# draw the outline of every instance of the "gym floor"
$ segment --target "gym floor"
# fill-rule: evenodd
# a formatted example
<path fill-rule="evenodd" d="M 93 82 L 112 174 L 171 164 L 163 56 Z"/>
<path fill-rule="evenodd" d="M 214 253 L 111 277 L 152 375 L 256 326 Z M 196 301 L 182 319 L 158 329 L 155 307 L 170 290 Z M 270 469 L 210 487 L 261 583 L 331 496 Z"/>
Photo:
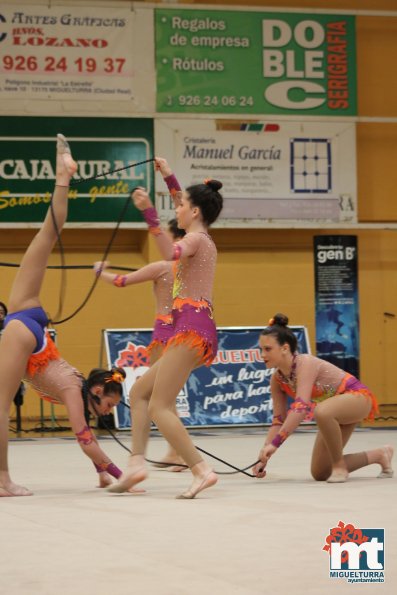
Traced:
<path fill-rule="evenodd" d="M 280 449 L 269 464 L 267 478 L 260 480 L 241 475 L 221 475 L 218 484 L 191 501 L 174 498 L 191 484 L 189 472 L 175 473 L 149 466 L 151 475 L 143 485 L 147 491 L 143 495 L 111 494 L 97 488 L 95 471 L 71 436 L 11 438 L 9 452 L 13 480 L 32 489 L 35 495 L 25 498 L 0 498 L 0 554 L 1 566 L 0 593 L 10 595 L 69 595 L 76 592 L 91 595 L 226 595 L 293 594 L 318 595 L 380 592 L 387 595 L 395 593 L 397 581 L 397 528 L 396 479 L 376 479 L 380 466 L 373 465 L 353 473 L 345 484 L 330 484 L 312 481 L 309 471 L 311 451 L 315 436 L 315 428 L 304 428 L 296 432 Z M 339 521 L 360 528 L 384 529 L 385 583 L 349 584 L 346 579 L 329 577 L 329 554 L 323 550 L 326 538 Z M 263 442 L 264 429 L 232 429 L 192 431 L 196 445 L 241 468 L 253 463 Z M 397 450 L 397 429 L 358 429 L 353 435 L 345 452 L 366 450 L 390 443 Z M 125 466 L 128 455 L 112 438 L 103 436 L 99 438 L 104 449 L 121 468 Z M 148 457 L 157 460 L 164 455 L 166 446 L 161 436 L 155 435 L 151 438 Z M 129 447 L 129 434 L 117 433 L 123 444 Z M 214 460 L 214 469 L 227 472 L 226 467 Z"/>

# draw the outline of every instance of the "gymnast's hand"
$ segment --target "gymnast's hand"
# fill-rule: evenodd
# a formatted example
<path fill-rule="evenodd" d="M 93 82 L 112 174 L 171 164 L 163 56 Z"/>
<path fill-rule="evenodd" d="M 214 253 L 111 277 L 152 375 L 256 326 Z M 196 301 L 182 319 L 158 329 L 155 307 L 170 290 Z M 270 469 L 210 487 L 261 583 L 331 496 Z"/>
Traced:
<path fill-rule="evenodd" d="M 266 476 L 266 473 L 265 466 L 262 462 L 258 462 L 252 469 L 252 473 L 258 478 L 262 478 Z"/>
<path fill-rule="evenodd" d="M 153 207 L 153 205 L 148 194 L 144 188 L 138 187 L 132 194 L 132 199 L 134 204 L 137 209 L 142 211 L 149 208 Z"/>
<path fill-rule="evenodd" d="M 94 263 L 93 268 L 94 272 L 97 276 L 108 268 L 110 263 L 109 261 L 98 261 Z"/>
<path fill-rule="evenodd" d="M 101 488 L 105 488 L 112 484 L 113 483 L 113 479 L 111 475 L 105 471 L 104 472 L 98 473 L 99 481 L 99 485 L 96 487 Z"/>
<path fill-rule="evenodd" d="M 254 466 L 252 470 L 254 475 L 259 478 L 262 478 L 266 476 L 266 471 L 265 469 L 270 458 L 276 451 L 278 449 L 274 445 L 268 444 L 262 448 L 258 456 L 259 462 Z"/>
<path fill-rule="evenodd" d="M 155 170 L 160 172 L 162 174 L 163 178 L 170 176 L 172 173 L 172 171 L 169 165 L 165 159 L 159 157 L 155 157 Z"/>

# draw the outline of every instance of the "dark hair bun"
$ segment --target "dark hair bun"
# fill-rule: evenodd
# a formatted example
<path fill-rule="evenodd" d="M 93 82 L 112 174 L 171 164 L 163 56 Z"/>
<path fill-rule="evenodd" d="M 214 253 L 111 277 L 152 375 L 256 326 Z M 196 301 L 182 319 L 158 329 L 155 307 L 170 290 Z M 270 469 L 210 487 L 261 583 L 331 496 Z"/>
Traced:
<path fill-rule="evenodd" d="M 117 373 L 121 374 L 124 379 L 126 378 L 126 373 L 124 369 L 125 368 L 117 367 L 113 366 L 111 370 L 112 373 L 119 372 Z"/>
<path fill-rule="evenodd" d="M 288 325 L 289 320 L 287 316 L 283 314 L 279 313 L 278 313 L 273 316 L 274 323 L 272 324 L 280 326 L 287 327 Z"/>
<path fill-rule="evenodd" d="M 206 185 L 210 187 L 212 190 L 216 192 L 220 190 L 223 186 L 223 185 L 220 181 L 212 179 L 206 180 Z"/>

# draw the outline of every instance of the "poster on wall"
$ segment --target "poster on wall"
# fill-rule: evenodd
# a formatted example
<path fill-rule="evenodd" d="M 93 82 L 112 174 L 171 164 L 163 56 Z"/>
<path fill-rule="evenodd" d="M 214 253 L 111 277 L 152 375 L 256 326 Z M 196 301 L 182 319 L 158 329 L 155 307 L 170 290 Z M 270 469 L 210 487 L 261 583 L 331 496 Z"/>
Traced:
<path fill-rule="evenodd" d="M 259 132 L 246 127 L 242 130 L 228 131 L 217 129 L 217 121 L 210 120 L 157 119 L 155 123 L 156 153 L 166 157 L 183 187 L 202 182 L 206 178 L 219 179 L 223 184 L 224 207 L 217 225 L 226 225 L 237 221 L 244 226 L 263 226 L 272 221 L 314 221 L 357 222 L 356 196 L 356 168 L 355 123 L 282 121 L 272 120 L 271 124 L 262 126 Z M 169 198 L 165 184 L 160 182 L 156 185 L 157 195 L 157 205 L 162 218 L 167 220 L 172 214 L 172 202 Z"/>
<path fill-rule="evenodd" d="M 218 352 L 216 358 L 210 367 L 203 366 L 193 371 L 177 398 L 177 409 L 180 417 L 186 427 L 227 426 L 265 424 L 271 423 L 272 415 L 272 403 L 270 391 L 270 376 L 274 370 L 265 368 L 258 343 L 259 336 L 263 327 L 234 327 L 232 328 L 218 328 Z M 128 394 L 135 381 L 148 370 L 148 356 L 146 348 L 150 342 L 152 331 L 148 329 L 107 329 L 102 331 L 108 366 L 124 367 L 127 375 L 124 385 L 123 403 L 116 408 L 115 422 L 118 429 L 128 429 L 131 425 Z M 310 346 L 306 326 L 291 326 L 298 339 L 300 353 L 310 353 Z"/>
<path fill-rule="evenodd" d="M 358 288 L 358 255 L 357 236 L 344 235 L 314 236 L 315 288 L 316 320 L 316 350 L 319 357 L 336 365 L 352 375 L 359 377 L 359 311 Z"/>
<path fill-rule="evenodd" d="M 69 206 L 68 225 L 78 224 L 110 226 L 119 219 L 129 198 L 131 190 L 137 186 L 145 186 L 153 196 L 153 119 L 28 117 L 0 117 L 0 226 L 23 226 L 42 223 L 48 207 L 55 180 L 56 133 L 62 132 L 69 140 L 78 168 L 69 188 Z M 130 201 L 123 217 L 123 226 L 144 227 L 141 214 Z"/>
<path fill-rule="evenodd" d="M 4 4 L 0 9 L 0 99 L 39 99 L 107 101 L 131 100 L 134 91 L 133 54 L 132 48 L 134 12 L 128 7 L 118 7 L 62 5 L 50 3 L 27 5 L 18 3 Z"/>
<path fill-rule="evenodd" d="M 157 8 L 155 12 L 155 30 L 157 85 L 157 112 L 195 113 L 266 114 L 334 116 L 352 116 L 357 114 L 356 80 L 355 16 L 333 14 L 280 12 L 198 9 L 177 9 Z"/>

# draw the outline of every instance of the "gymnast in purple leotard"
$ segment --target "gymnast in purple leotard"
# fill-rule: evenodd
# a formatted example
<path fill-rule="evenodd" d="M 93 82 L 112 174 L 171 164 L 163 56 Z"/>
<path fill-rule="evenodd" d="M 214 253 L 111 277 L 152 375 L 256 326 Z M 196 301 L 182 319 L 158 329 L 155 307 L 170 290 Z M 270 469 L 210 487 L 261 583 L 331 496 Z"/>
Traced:
<path fill-rule="evenodd" d="M 79 372 L 67 363 L 60 355 L 47 330 L 48 318 L 40 303 L 39 295 L 49 256 L 67 217 L 69 181 L 78 168 L 71 155 L 68 143 L 62 135 L 58 135 L 56 167 L 56 183 L 51 206 L 39 231 L 30 244 L 23 258 L 12 287 L 8 303 L 9 313 L 5 319 L 0 346 L 0 497 L 30 495 L 31 491 L 12 482 L 8 467 L 8 426 L 10 405 L 22 378 L 26 379 L 46 399 L 65 405 L 68 412 L 71 425 L 82 450 L 92 461 L 99 476 L 99 486 L 104 487 L 112 483 L 112 476 L 118 478 L 122 473 L 104 453 L 88 425 L 88 414 L 101 415 L 108 414 L 121 398 L 121 384 L 125 375 L 123 370 L 93 370 L 86 381 Z"/>
<path fill-rule="evenodd" d="M 185 237 L 173 244 L 161 228 L 157 212 L 144 188 L 135 189 L 132 196 L 135 205 L 142 213 L 164 259 L 178 262 L 175 273 L 172 312 L 174 324 L 174 335 L 169 341 L 162 357 L 134 384 L 130 393 L 133 426 L 132 435 L 132 455 L 127 468 L 118 482 L 109 487 L 109 491 L 122 492 L 144 480 L 147 475 L 144 458 L 149 436 L 150 418 L 154 421 L 158 429 L 188 465 L 193 477 L 191 487 L 177 497 L 184 499 L 193 499 L 203 490 L 216 484 L 217 476 L 195 447 L 186 429 L 174 412 L 175 401 L 193 369 L 203 364 L 210 365 L 217 353 L 217 335 L 212 306 L 212 296 L 217 254 L 216 246 L 208 233 L 209 226 L 216 221 L 222 209 L 223 199 L 219 191 L 223 184 L 215 180 L 207 180 L 201 184 L 193 185 L 182 191 L 166 160 L 161 158 L 155 158 L 155 166 L 166 182 L 174 201 L 178 226 L 186 231 Z"/>

